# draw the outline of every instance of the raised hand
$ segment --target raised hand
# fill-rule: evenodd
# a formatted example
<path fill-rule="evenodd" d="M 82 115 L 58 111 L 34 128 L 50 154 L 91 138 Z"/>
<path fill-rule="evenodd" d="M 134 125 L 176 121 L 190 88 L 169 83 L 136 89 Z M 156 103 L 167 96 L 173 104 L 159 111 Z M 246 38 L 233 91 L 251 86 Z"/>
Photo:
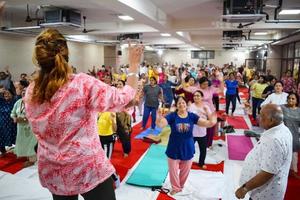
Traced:
<path fill-rule="evenodd" d="M 135 65 L 139 65 L 139 64 L 141 60 L 141 58 L 144 52 L 144 46 L 141 44 L 140 44 L 133 46 L 131 45 L 130 41 L 128 42 L 129 48 L 128 46 L 129 54 L 129 62 L 130 66 Z"/>
<path fill-rule="evenodd" d="M 0 15 L 1 15 L 4 9 L 5 5 L 5 1 L 0 1 Z"/>

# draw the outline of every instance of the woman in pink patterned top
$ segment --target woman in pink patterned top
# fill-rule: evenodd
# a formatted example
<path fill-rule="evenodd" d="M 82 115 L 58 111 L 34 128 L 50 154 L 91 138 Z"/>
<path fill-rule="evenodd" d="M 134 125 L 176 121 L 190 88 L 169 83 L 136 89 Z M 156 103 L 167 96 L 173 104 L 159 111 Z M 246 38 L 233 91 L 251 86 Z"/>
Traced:
<path fill-rule="evenodd" d="M 38 170 L 41 183 L 44 187 L 48 188 L 52 194 L 54 200 L 60 199 L 72 200 L 78 198 L 79 193 L 87 200 L 102 199 L 111 200 L 115 199 L 113 187 L 113 183 L 110 177 L 114 173 L 115 169 L 107 158 L 101 146 L 97 132 L 97 126 L 96 121 L 98 112 L 109 111 L 122 111 L 126 105 L 133 104 L 134 90 L 128 86 L 121 90 L 111 87 L 100 81 L 94 78 L 82 73 L 76 75 L 72 74 L 68 63 L 68 47 L 65 39 L 56 29 L 47 29 L 40 34 L 36 41 L 34 54 L 40 68 L 38 75 L 28 89 L 25 98 L 25 106 L 28 119 L 38 140 Z"/>
<path fill-rule="evenodd" d="M 292 73 L 289 69 L 286 73 L 286 76 L 282 77 L 282 79 L 281 80 L 284 86 L 283 91 L 287 93 L 294 92 L 295 92 L 295 84 L 294 80 L 292 76 Z"/>

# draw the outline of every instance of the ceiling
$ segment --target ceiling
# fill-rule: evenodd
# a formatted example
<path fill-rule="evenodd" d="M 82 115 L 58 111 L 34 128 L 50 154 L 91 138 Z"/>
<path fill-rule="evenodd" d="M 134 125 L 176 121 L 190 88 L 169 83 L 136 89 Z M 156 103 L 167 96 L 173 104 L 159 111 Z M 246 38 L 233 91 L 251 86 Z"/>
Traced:
<path fill-rule="evenodd" d="M 114 43 L 118 35 L 126 33 L 143 33 L 142 40 L 146 45 L 153 46 L 157 48 L 173 48 L 175 47 L 183 49 L 222 49 L 223 45 L 237 44 L 237 49 L 246 49 L 269 43 L 290 33 L 300 29 L 300 14 L 289 16 L 285 19 L 299 20 L 297 23 L 273 23 L 266 23 L 265 17 L 260 21 L 248 26 L 242 28 L 238 28 L 239 23 L 233 23 L 223 22 L 222 18 L 223 12 L 223 0 L 117 0 L 44 0 L 40 1 L 34 0 L 21 1 L 17 0 L 7 0 L 1 27 L 20 27 L 37 26 L 36 21 L 30 22 L 25 22 L 27 14 L 25 9 L 28 3 L 30 16 L 34 18 L 38 7 L 56 6 L 56 7 L 76 9 L 81 12 L 81 16 L 86 16 L 86 30 L 95 30 L 87 33 L 82 33 L 83 27 L 77 28 L 59 28 L 66 35 L 73 35 L 94 41 L 109 43 Z M 265 8 L 262 10 L 269 15 L 269 20 L 273 20 L 275 7 L 279 4 L 279 0 L 264 0 Z M 244 38 L 235 40 L 229 39 L 224 41 L 223 36 L 223 30 L 243 30 Z M 135 19 L 132 21 L 124 21 L 118 18 L 118 15 L 129 15 Z M 287 2 L 294 2 L 293 6 L 297 5 L 300 9 L 300 2 L 296 0 L 284 0 L 283 6 L 288 6 Z M 268 34 L 264 36 L 255 36 L 254 32 L 267 32 Z M 39 29 L 33 29 L 30 33 L 34 35 L 41 31 Z M 162 37 L 159 33 L 169 33 L 171 37 Z M 39 10 L 38 17 L 42 17 L 43 13 Z M 279 19 L 283 19 L 281 15 Z M 248 23 L 241 23 L 244 25 Z"/>

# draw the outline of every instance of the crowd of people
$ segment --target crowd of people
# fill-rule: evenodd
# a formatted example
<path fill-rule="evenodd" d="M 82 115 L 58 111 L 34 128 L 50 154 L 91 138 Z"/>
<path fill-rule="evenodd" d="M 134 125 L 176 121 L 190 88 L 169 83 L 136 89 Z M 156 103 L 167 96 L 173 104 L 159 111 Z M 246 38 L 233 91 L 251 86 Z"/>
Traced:
<path fill-rule="evenodd" d="M 25 166 L 33 165 L 38 159 L 39 174 L 42 185 L 50 190 L 54 199 L 76 199 L 79 193 L 87 200 L 102 196 L 106 199 L 115 199 L 113 184 L 118 188 L 120 180 L 109 160 L 113 152 L 116 139 L 121 141 L 125 158 L 129 156 L 132 148 L 131 143 L 132 122 L 136 121 L 137 110 L 142 119 L 142 130 L 145 130 L 148 119 L 151 113 L 151 129 L 154 130 L 156 126 L 162 128 L 168 125 L 172 128 L 166 152 L 172 188 L 169 195 L 174 196 L 184 192 L 184 185 L 187 179 L 195 151 L 195 143 L 198 143 L 200 154 L 198 164 L 200 168 L 206 169 L 205 161 L 207 148 L 213 150 L 213 136 L 218 132 L 217 113 L 220 109 L 220 98 L 225 98 L 225 115 L 234 116 L 237 102 L 252 106 L 252 116 L 257 123 L 267 130 L 277 127 L 276 134 L 282 130 L 288 135 L 285 139 L 292 138 L 291 142 L 287 141 L 278 144 L 287 147 L 287 152 L 282 152 L 282 162 L 274 164 L 273 169 L 269 167 L 271 160 L 267 156 L 263 164 L 265 172 L 259 175 L 266 178 L 258 184 L 248 176 L 243 176 L 242 182 L 243 186 L 235 194 L 241 199 L 248 191 L 255 190 L 253 198 L 258 198 L 262 189 L 254 190 L 280 172 L 280 181 L 286 181 L 288 172 L 282 170 L 279 165 L 283 163 L 287 170 L 291 164 L 292 175 L 297 176 L 297 153 L 300 149 L 299 131 L 300 123 L 300 110 L 299 105 L 300 83 L 297 88 L 290 71 L 279 80 L 268 71 L 266 74 L 243 66 L 237 68 L 229 63 L 221 67 L 211 64 L 205 66 L 185 64 L 177 66 L 168 63 L 154 64 L 139 62 L 143 51 L 142 46 L 130 47 L 129 65 L 117 68 L 106 66 L 94 67 L 86 74 L 76 72 L 76 68 L 68 66 L 69 54 L 66 39 L 55 29 L 47 29 L 38 36 L 35 44 L 34 55 L 41 70 L 29 77 L 21 73 L 20 80 L 13 82 L 8 67 L 0 73 L 0 148 L 2 157 L 6 155 L 6 147 L 15 144 L 14 153 L 19 157 L 28 157 Z M 239 93 L 239 87 L 249 88 L 249 99 L 242 103 Z M 264 136 L 262 141 L 267 142 L 275 156 L 277 142 Z M 246 161 L 250 163 L 257 158 L 252 153 Z M 171 112 L 167 114 L 159 108 L 167 108 Z M 130 81 L 137 83 L 132 87 L 128 85 Z M 257 155 L 264 154 L 259 149 L 254 151 L 260 151 Z M 289 148 L 293 151 L 293 155 L 289 152 Z M 275 112 L 269 117 L 271 111 Z"/>

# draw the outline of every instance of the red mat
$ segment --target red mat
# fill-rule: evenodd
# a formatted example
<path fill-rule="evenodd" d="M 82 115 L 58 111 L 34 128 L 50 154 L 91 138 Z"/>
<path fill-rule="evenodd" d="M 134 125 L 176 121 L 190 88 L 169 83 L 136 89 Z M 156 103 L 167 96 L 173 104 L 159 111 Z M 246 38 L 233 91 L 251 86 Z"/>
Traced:
<path fill-rule="evenodd" d="M 3 171 L 8 172 L 13 174 L 17 172 L 23 168 L 23 166 L 24 162 L 28 159 L 24 158 L 17 158 L 15 154 L 11 153 L 7 153 L 5 156 L 0 158 L 0 170 Z"/>
<path fill-rule="evenodd" d="M 244 160 L 246 156 L 253 147 L 253 144 L 250 138 L 243 135 L 227 135 L 228 152 L 228 156 L 230 160 Z"/>
<path fill-rule="evenodd" d="M 132 149 L 131 152 L 128 157 L 124 158 L 123 153 L 122 146 L 120 141 L 116 142 L 111 160 L 111 161 L 114 166 L 116 170 L 118 175 L 119 175 L 122 181 L 124 177 L 125 177 L 129 169 L 131 169 L 134 165 L 149 147 L 151 145 L 148 143 L 146 143 L 139 139 L 133 139 L 136 135 L 140 134 L 142 125 L 142 122 L 136 124 L 133 128 L 131 136 L 131 145 Z M 148 128 L 151 124 L 151 120 L 149 120 L 146 127 Z"/>
<path fill-rule="evenodd" d="M 249 128 L 243 116 L 227 116 L 227 119 L 226 119 L 228 123 L 228 124 L 232 125 L 235 129 L 249 129 Z"/>
<path fill-rule="evenodd" d="M 259 126 L 258 122 L 251 116 L 253 115 L 248 114 L 248 116 L 253 127 L 254 126 Z"/>

